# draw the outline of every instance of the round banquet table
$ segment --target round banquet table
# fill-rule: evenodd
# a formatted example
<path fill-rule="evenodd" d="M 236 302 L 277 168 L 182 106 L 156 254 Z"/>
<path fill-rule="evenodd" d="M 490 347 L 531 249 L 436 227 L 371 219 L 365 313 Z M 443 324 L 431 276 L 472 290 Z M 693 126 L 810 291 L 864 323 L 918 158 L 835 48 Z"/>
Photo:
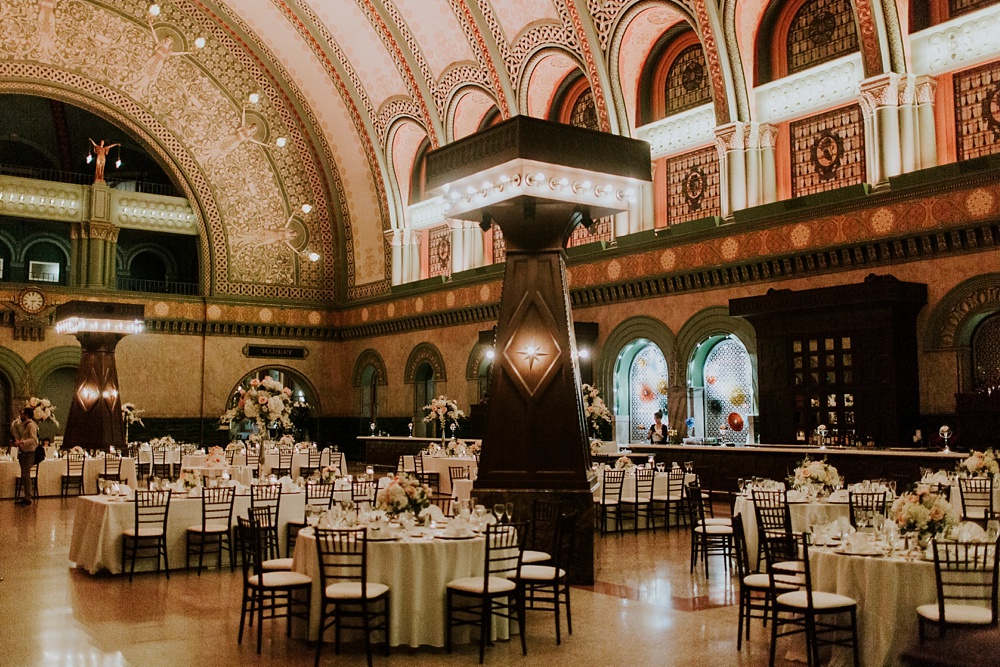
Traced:
<path fill-rule="evenodd" d="M 66 459 L 47 458 L 37 466 L 37 493 L 38 497 L 59 496 L 62 492 L 62 479 L 67 469 Z M 0 461 L 0 498 L 13 498 L 17 480 L 20 475 L 20 468 L 16 459 L 12 461 Z M 83 473 L 84 477 L 82 494 L 92 494 L 98 491 L 97 479 L 104 471 L 105 463 L 103 457 L 94 457 L 85 459 Z M 120 474 L 133 489 L 136 485 L 136 461 L 130 457 L 122 457 Z"/>
<path fill-rule="evenodd" d="M 936 582 L 933 562 L 924 560 L 908 561 L 901 557 L 867 557 L 838 554 L 833 549 L 816 547 L 810 550 L 810 564 L 814 589 L 851 597 L 858 602 L 859 651 L 862 667 L 903 667 L 902 653 L 918 640 L 917 606 L 936 602 Z M 851 649 L 835 647 L 831 654 L 829 664 L 833 667 L 852 664 Z"/>
<path fill-rule="evenodd" d="M 789 509 L 793 533 L 808 531 L 811 519 L 815 525 L 826 525 L 837 519 L 849 517 L 849 506 L 846 502 L 823 502 L 803 503 L 789 502 Z M 742 516 L 751 568 L 756 570 L 758 566 L 758 529 L 753 500 L 748 496 L 742 494 L 737 496 L 735 504 L 733 514 Z"/>
<path fill-rule="evenodd" d="M 449 540 L 430 538 L 408 538 L 391 541 L 368 541 L 368 580 L 388 585 L 390 589 L 390 645 L 445 647 L 446 619 L 446 583 L 459 578 L 483 575 L 485 544 L 483 536 L 469 539 Z M 298 533 L 293 560 L 293 570 L 309 576 L 313 581 L 308 637 L 311 641 L 317 638 L 320 619 L 321 579 L 316 542 L 312 528 L 306 528 Z M 510 633 L 506 619 L 493 617 L 493 630 L 500 639 L 507 639 Z M 453 635 L 454 643 L 469 642 L 469 628 L 455 628 Z"/>

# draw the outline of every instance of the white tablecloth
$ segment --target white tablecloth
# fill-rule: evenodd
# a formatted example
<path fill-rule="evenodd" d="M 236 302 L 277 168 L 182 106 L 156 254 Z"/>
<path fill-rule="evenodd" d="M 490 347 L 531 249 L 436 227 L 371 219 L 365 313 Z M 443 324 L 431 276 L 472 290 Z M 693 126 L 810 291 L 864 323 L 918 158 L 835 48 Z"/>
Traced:
<path fill-rule="evenodd" d="M 66 459 L 47 459 L 38 464 L 37 482 L 38 496 L 60 496 L 62 491 L 62 478 L 67 469 Z M 20 468 L 16 460 L 0 462 L 0 498 L 13 498 L 16 486 L 16 480 L 20 475 Z M 104 473 L 104 458 L 88 458 L 84 463 L 84 480 L 83 493 L 92 494 L 97 492 L 97 481 L 99 474 Z M 136 484 L 136 468 L 134 459 L 130 457 L 122 457 L 121 474 L 128 480 L 128 484 L 134 488 Z"/>
<path fill-rule="evenodd" d="M 423 458 L 423 469 L 425 473 L 435 472 L 439 474 L 440 486 L 440 494 L 452 495 L 452 488 L 450 478 L 450 467 L 468 467 L 470 470 L 470 479 L 475 480 L 478 469 L 478 465 L 474 457 L 434 457 L 425 455 Z"/>
<path fill-rule="evenodd" d="M 111 501 L 107 496 L 87 496 L 78 498 L 68 559 L 79 568 L 93 574 L 105 569 L 115 575 L 121 573 L 122 532 L 134 526 L 134 503 Z M 167 533 L 167 548 L 170 567 L 176 569 L 185 567 L 186 541 L 186 527 L 201 524 L 201 498 L 187 498 L 175 494 L 171 499 L 168 516 Z M 279 515 L 279 544 L 284 546 L 287 521 L 303 521 L 305 493 L 282 494 Z M 233 524 L 238 516 L 246 516 L 250 503 L 250 495 L 236 495 L 234 504 Z M 155 561 L 150 559 L 137 561 L 136 570 L 155 570 Z"/>
<path fill-rule="evenodd" d="M 960 520 L 963 519 L 963 507 L 959 483 L 956 481 L 951 485 L 950 498 L 950 502 L 956 514 Z M 994 483 L 993 492 L 993 511 L 1000 511 L 1000 485 Z"/>
<path fill-rule="evenodd" d="M 485 552 L 485 538 L 479 537 L 465 540 L 419 539 L 408 541 L 368 542 L 368 580 L 388 585 L 390 589 L 390 645 L 395 646 L 407 645 L 413 647 L 426 645 L 445 647 L 446 617 L 446 584 L 455 579 L 471 576 L 482 576 Z M 297 538 L 292 569 L 313 578 L 310 618 L 309 639 L 314 641 L 318 635 L 321 597 L 319 564 L 316 543 L 311 529 L 303 529 Z M 509 630 L 505 619 L 494 618 L 494 630 L 502 638 L 507 638 Z M 454 630 L 453 642 L 460 643 L 469 641 L 468 627 Z"/>
<path fill-rule="evenodd" d="M 934 563 L 923 560 L 908 562 L 901 558 L 880 558 L 839 555 L 828 549 L 817 548 L 810 551 L 811 572 L 814 589 L 849 596 L 858 602 L 859 651 L 862 667 L 903 667 L 901 653 L 918 640 L 917 606 L 936 602 Z M 852 664 L 851 649 L 834 648 L 830 662 L 831 667 Z"/>
<path fill-rule="evenodd" d="M 279 463 L 279 456 L 276 452 L 260 456 L 260 473 L 262 478 L 271 474 L 271 469 L 278 467 Z M 297 452 L 292 455 L 291 470 L 291 479 L 296 480 L 299 476 L 299 472 L 302 467 L 308 467 L 309 463 L 309 455 L 305 452 Z M 331 457 L 331 452 L 328 448 L 321 451 L 320 465 L 324 467 L 330 465 Z M 347 473 L 342 464 L 342 472 Z M 343 453 L 337 453 L 342 457 Z"/>
<path fill-rule="evenodd" d="M 849 505 L 845 503 L 821 502 L 823 503 L 789 503 L 789 507 L 793 532 L 803 532 L 808 530 L 811 517 L 815 525 L 826 525 L 841 517 L 849 517 Z M 748 496 L 738 495 L 734 507 L 734 515 L 742 516 L 751 568 L 757 568 L 758 544 L 758 530 L 753 501 Z"/>

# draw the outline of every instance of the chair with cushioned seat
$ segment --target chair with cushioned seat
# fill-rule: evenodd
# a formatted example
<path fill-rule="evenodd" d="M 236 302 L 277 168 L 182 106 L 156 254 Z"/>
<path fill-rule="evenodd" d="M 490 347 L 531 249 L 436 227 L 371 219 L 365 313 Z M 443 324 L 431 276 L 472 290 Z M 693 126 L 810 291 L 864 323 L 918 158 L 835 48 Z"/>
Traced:
<path fill-rule="evenodd" d="M 689 482 L 687 486 L 687 498 L 692 529 L 690 570 L 692 573 L 699 559 L 704 562 L 705 576 L 709 576 L 708 558 L 712 555 L 723 555 L 728 566 L 730 562 L 733 548 L 733 527 L 729 525 L 708 524 L 706 518 L 705 501 L 697 482 Z"/>
<path fill-rule="evenodd" d="M 235 496 L 235 489 L 231 487 L 202 488 L 202 523 L 186 528 L 186 565 L 189 569 L 192 555 L 198 555 L 198 576 L 201 575 L 205 553 L 218 553 L 218 568 L 222 568 L 222 553 L 224 549 L 229 552 L 231 571 L 235 568 L 235 552 L 233 548 L 231 536 L 232 515 Z"/>
<path fill-rule="evenodd" d="M 565 606 L 568 632 L 572 635 L 569 576 L 568 572 L 576 546 L 576 533 L 577 513 L 572 512 L 560 515 L 557 519 L 551 565 L 533 564 L 524 564 L 523 559 L 518 581 L 522 588 L 526 609 L 540 611 L 553 611 L 555 616 L 556 644 L 561 644 L 560 607 Z"/>
<path fill-rule="evenodd" d="M 71 489 L 75 489 L 76 493 L 80 496 L 84 491 L 84 466 L 87 458 L 85 454 L 68 453 L 65 458 L 66 462 L 66 470 L 62 478 L 61 490 L 62 496 L 67 496 Z"/>
<path fill-rule="evenodd" d="M 256 614 L 257 628 L 257 654 L 261 653 L 263 620 L 283 617 L 287 619 L 286 634 L 291 637 L 291 623 L 293 618 L 303 619 L 308 624 L 312 579 L 306 575 L 286 570 L 266 570 L 262 565 L 269 538 L 266 530 L 251 519 L 238 517 L 238 540 L 242 560 L 243 590 L 238 641 L 241 645 L 248 613 L 251 627 Z"/>
<path fill-rule="evenodd" d="M 368 580 L 367 552 L 368 547 L 367 528 L 351 529 L 317 529 L 315 533 L 320 568 L 322 597 L 318 639 L 316 648 L 315 665 L 319 665 L 325 632 L 331 627 L 335 627 L 335 653 L 339 654 L 341 629 L 363 629 L 368 667 L 372 667 L 371 632 L 382 630 L 384 637 L 384 652 L 387 657 L 390 652 L 390 591 L 388 585 Z M 344 623 L 345 619 L 360 619 L 360 624 L 351 625 Z"/>
<path fill-rule="evenodd" d="M 552 558 L 551 554 L 554 547 L 558 521 L 562 513 L 562 503 L 535 498 L 532 509 L 532 518 L 530 532 L 526 542 L 526 547 L 522 554 L 522 564 L 547 564 Z"/>
<path fill-rule="evenodd" d="M 667 472 L 667 490 L 665 494 L 653 494 L 652 499 L 650 520 L 655 524 L 657 517 L 663 516 L 665 529 L 669 530 L 671 515 L 675 520 L 675 525 L 679 525 L 687 509 L 684 494 L 684 486 L 685 470 L 678 468 L 670 468 Z"/>
<path fill-rule="evenodd" d="M 321 461 L 322 459 L 322 452 L 317 449 L 310 449 L 306 451 L 308 461 L 305 466 L 300 466 L 298 475 L 296 476 L 307 480 L 320 471 L 322 467 Z"/>
<path fill-rule="evenodd" d="M 636 488 L 635 495 L 625 495 L 624 490 L 619 502 L 619 511 L 622 516 L 622 522 L 629 517 L 633 520 L 633 529 L 634 535 L 638 533 L 640 517 L 645 517 L 646 529 L 652 528 L 655 533 L 655 523 L 653 519 L 652 505 L 653 501 L 653 489 L 655 470 L 651 468 L 635 469 L 634 475 Z"/>
<path fill-rule="evenodd" d="M 742 516 L 735 515 L 732 523 L 736 560 L 740 600 L 739 607 L 738 634 L 737 651 L 741 650 L 744 632 L 749 642 L 751 619 L 760 618 L 766 628 L 772 602 L 770 577 L 765 573 L 754 572 L 750 566 L 748 550 Z M 776 582 L 776 589 L 785 592 L 798 589 L 798 584 L 786 581 Z M 756 610 L 760 615 L 753 615 Z"/>
<path fill-rule="evenodd" d="M 271 474 L 275 475 L 279 479 L 283 477 L 291 477 L 294 452 L 293 448 L 289 447 L 283 447 L 279 449 L 277 456 L 278 458 L 278 465 L 271 469 Z"/>
<path fill-rule="evenodd" d="M 270 520 L 262 526 L 268 539 L 268 549 L 276 555 L 280 555 L 280 545 L 278 533 L 278 520 L 282 490 L 282 486 L 278 484 L 255 484 L 250 486 L 250 509 L 267 508 Z"/>
<path fill-rule="evenodd" d="M 783 540 L 792 534 L 790 509 L 788 503 L 786 494 L 784 490 L 764 490 L 752 488 L 752 497 L 758 533 L 758 563 L 762 562 L 764 555 L 765 541 L 771 539 Z"/>
<path fill-rule="evenodd" d="M 352 483 L 352 501 L 358 506 L 366 504 L 370 506 L 374 504 L 377 491 L 377 480 L 359 481 L 355 479 Z"/>
<path fill-rule="evenodd" d="M 129 563 L 129 580 L 131 584 L 134 573 L 136 561 L 141 558 L 156 558 L 157 563 L 156 572 L 160 572 L 160 557 L 162 557 L 166 578 L 169 579 L 169 569 L 166 540 L 166 533 L 171 491 L 155 491 L 137 490 L 135 494 L 134 507 L 135 524 L 133 528 L 127 529 L 123 533 L 122 556 L 122 572 Z"/>
<path fill-rule="evenodd" d="M 446 587 L 446 649 L 449 654 L 452 648 L 452 632 L 454 627 L 471 626 L 480 628 L 480 665 L 484 662 L 485 648 L 490 639 L 493 615 L 500 616 L 512 620 L 516 614 L 518 621 L 523 655 L 527 655 L 523 590 L 519 582 L 522 566 L 520 555 L 527 532 L 527 524 L 523 522 L 488 525 L 485 535 L 485 557 L 482 575 L 459 578 L 448 583 Z"/>
<path fill-rule="evenodd" d="M 293 562 L 293 557 L 281 557 L 273 536 L 278 532 L 269 507 L 263 506 L 261 507 L 251 507 L 248 511 L 248 516 L 263 533 L 265 542 L 262 548 L 261 559 L 261 568 L 266 571 L 291 570 Z"/>
<path fill-rule="evenodd" d="M 813 590 L 809 557 L 809 534 L 794 536 L 790 532 L 783 542 L 771 541 L 765 547 L 765 556 L 771 589 L 772 605 L 772 625 L 769 666 L 774 667 L 778 638 L 805 633 L 808 667 L 820 667 L 820 649 L 828 645 L 852 648 L 854 667 L 860 667 L 857 618 L 857 603 L 854 599 L 834 593 Z M 802 581 L 803 587 L 793 591 L 781 591 L 780 586 L 789 580 Z M 838 623 L 840 614 L 849 614 L 849 624 Z"/>
<path fill-rule="evenodd" d="M 440 475 L 436 472 L 424 472 L 418 471 L 415 475 L 419 483 L 429 488 L 432 493 L 436 494 L 440 492 Z"/>
<path fill-rule="evenodd" d="M 933 540 L 933 544 L 937 597 L 936 603 L 922 605 L 917 607 L 920 643 L 926 640 L 926 628 L 928 624 L 937 626 L 939 638 L 944 636 L 948 626 L 969 627 L 996 627 L 998 623 L 998 575 L 1000 560 L 1000 540 L 993 542 L 959 542 Z"/>
<path fill-rule="evenodd" d="M 470 470 L 469 466 L 449 466 L 449 471 L 450 487 L 454 490 L 456 480 L 466 480 L 470 479 Z"/>
<path fill-rule="evenodd" d="M 615 522 L 615 532 L 619 534 L 622 530 L 622 519 L 620 511 L 620 506 L 625 470 L 605 469 L 603 473 L 603 481 L 600 498 L 595 500 L 595 517 L 598 522 L 598 527 L 603 535 L 607 530 L 607 523 L 609 518 L 613 518 Z"/>
<path fill-rule="evenodd" d="M 293 554 L 297 535 L 300 530 L 307 526 L 307 513 L 310 507 L 320 511 L 327 510 L 332 506 L 335 485 L 331 483 L 308 482 L 305 489 L 306 495 L 302 521 L 289 521 L 286 525 L 286 554 Z"/>

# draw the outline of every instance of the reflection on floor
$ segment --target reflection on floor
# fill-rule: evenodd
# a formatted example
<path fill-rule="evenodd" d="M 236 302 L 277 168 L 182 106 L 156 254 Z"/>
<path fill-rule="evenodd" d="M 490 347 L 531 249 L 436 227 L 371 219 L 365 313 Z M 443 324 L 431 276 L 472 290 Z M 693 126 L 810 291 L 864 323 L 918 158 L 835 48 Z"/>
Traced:
<path fill-rule="evenodd" d="M 15 507 L 11 501 L 0 502 L 0 627 L 0 664 L 13 666 L 56 665 L 108 666 L 265 665 L 312 665 L 313 651 L 304 641 L 286 640 L 281 622 L 266 622 L 263 655 L 257 656 L 252 642 L 237 645 L 241 574 L 210 570 L 201 576 L 179 571 L 168 580 L 151 574 L 137 576 L 131 586 L 124 577 L 92 576 L 70 568 L 67 561 L 75 499 L 42 499 L 30 508 Z M 713 559 L 710 579 L 688 573 L 689 534 L 675 529 L 666 533 L 597 537 L 596 585 L 572 590 L 574 633 L 555 646 L 552 614 L 528 613 L 528 656 L 522 659 L 519 641 L 499 643 L 487 651 L 486 664 L 555 667 L 601 665 L 659 666 L 666 665 L 767 665 L 768 636 L 756 622 L 751 643 L 738 654 L 735 647 L 737 611 L 734 585 L 718 557 Z M 449 656 L 441 649 L 394 649 L 390 658 L 375 655 L 376 665 L 476 665 L 477 646 L 463 644 Z M 354 642 L 335 657 L 332 648 L 324 653 L 323 665 L 364 665 L 363 646 Z"/>

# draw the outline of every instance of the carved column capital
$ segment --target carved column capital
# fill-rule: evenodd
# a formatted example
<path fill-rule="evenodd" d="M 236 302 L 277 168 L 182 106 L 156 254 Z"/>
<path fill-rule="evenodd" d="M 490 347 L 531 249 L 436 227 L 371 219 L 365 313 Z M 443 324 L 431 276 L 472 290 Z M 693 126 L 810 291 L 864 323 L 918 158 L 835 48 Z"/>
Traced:
<path fill-rule="evenodd" d="M 915 100 L 917 104 L 932 104 L 935 102 L 937 83 L 937 78 L 927 75 L 917 76 L 915 82 Z"/>

